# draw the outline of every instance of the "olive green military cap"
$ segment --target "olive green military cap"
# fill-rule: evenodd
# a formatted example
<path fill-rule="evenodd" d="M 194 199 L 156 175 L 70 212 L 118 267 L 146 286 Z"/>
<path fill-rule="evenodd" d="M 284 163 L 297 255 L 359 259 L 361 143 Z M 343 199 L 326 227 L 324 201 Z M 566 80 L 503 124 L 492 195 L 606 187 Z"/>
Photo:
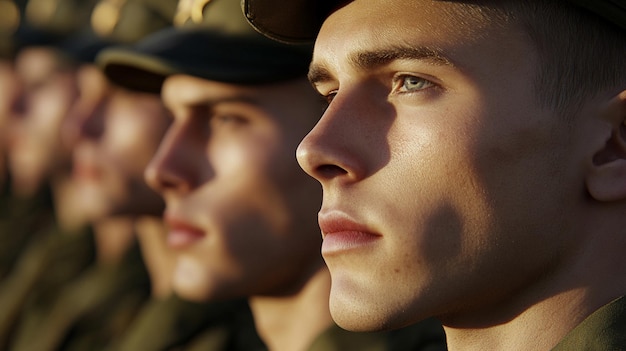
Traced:
<path fill-rule="evenodd" d="M 20 47 L 28 46 L 55 45 L 82 28 L 88 26 L 91 12 L 97 0 L 26 0 L 21 15 L 20 25 L 14 36 L 15 40 Z"/>
<path fill-rule="evenodd" d="M 171 26 L 177 5 L 177 0 L 100 0 L 96 5 L 91 15 L 91 26 L 94 32 L 101 37 L 110 39 L 119 43 L 134 43 L 142 39 L 147 35 L 167 27 Z"/>
<path fill-rule="evenodd" d="M 92 62 L 99 51 L 105 47 L 116 44 L 128 44 L 133 43 L 153 32 L 171 25 L 177 4 L 177 0 L 26 0 L 20 27 L 15 36 L 20 47 L 35 46 L 55 46 L 72 59 L 84 62 Z"/>
<path fill-rule="evenodd" d="M 153 34 L 131 47 L 106 49 L 98 55 L 97 62 L 111 81 L 127 88 L 149 92 L 159 92 L 164 79 L 171 74 L 186 74 L 205 79 L 236 84 L 261 84 L 281 81 L 306 75 L 311 57 L 312 49 L 310 45 L 287 45 L 269 39 L 255 31 L 249 24 L 244 17 L 238 0 L 181 0 L 174 20 L 175 26 Z"/>
<path fill-rule="evenodd" d="M 116 45 L 130 45 L 157 31 L 171 26 L 176 10 L 177 0 L 98 0 L 91 13 L 89 26 L 81 30 L 63 42 L 61 49 L 78 61 L 87 62 L 94 62 L 97 54 L 105 48 Z"/>
<path fill-rule="evenodd" d="M 292 0 L 288 1 L 280 0 L 242 0 L 242 9 L 247 19 L 258 31 L 271 38 L 283 42 L 293 43 L 304 42 L 310 42 L 314 40 L 324 20 L 333 12 L 350 1 L 346 0 Z M 571 2 L 597 15 L 622 29 L 626 31 L 626 0 L 568 0 Z"/>

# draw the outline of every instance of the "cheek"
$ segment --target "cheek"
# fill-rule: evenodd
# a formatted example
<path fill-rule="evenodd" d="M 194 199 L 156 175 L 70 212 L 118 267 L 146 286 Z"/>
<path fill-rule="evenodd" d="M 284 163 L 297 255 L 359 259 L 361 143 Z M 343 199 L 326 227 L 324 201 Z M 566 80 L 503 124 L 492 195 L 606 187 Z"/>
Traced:
<path fill-rule="evenodd" d="M 132 176 L 143 179 L 143 173 L 146 167 L 156 152 L 163 134 L 160 130 L 155 130 L 154 126 L 146 125 L 129 121 L 125 123 L 110 124 L 107 128 L 107 131 L 103 140 L 102 145 L 106 155 L 104 155 L 111 163 Z"/>
<path fill-rule="evenodd" d="M 244 275 L 261 270 L 267 265 L 267 257 L 272 257 L 272 251 L 276 249 L 273 244 L 276 239 L 273 235 L 271 224 L 258 207 L 250 203 L 244 194 L 239 195 L 231 193 L 227 196 L 222 196 L 214 193 L 213 203 L 202 212 L 209 223 L 207 230 L 207 236 L 194 253 L 195 257 L 206 265 L 207 272 L 223 279 L 239 279 Z"/>

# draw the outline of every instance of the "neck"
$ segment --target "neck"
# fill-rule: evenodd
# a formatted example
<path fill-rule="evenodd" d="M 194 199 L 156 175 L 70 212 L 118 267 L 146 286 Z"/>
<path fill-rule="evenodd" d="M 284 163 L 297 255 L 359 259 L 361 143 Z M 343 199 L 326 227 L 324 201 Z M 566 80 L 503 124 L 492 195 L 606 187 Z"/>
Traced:
<path fill-rule="evenodd" d="M 80 201 L 75 201 L 78 190 L 75 185 L 73 185 L 70 179 L 66 177 L 58 177 L 51 182 L 55 211 L 55 215 L 58 224 L 64 233 L 70 233 L 75 232 L 79 229 L 87 225 L 87 218 L 84 216 L 80 216 L 85 212 L 76 207 L 80 205 Z"/>
<path fill-rule="evenodd" d="M 525 310 L 511 320 L 501 324 L 485 323 L 485 327 L 479 325 L 465 328 L 443 324 L 444 326 L 449 351 L 472 351 L 477 350 L 512 351 L 551 350 L 561 339 L 591 312 L 584 307 L 584 291 L 578 289 L 554 296 L 540 302 Z"/>
<path fill-rule="evenodd" d="M 250 298 L 250 306 L 253 313 L 257 332 L 271 351 L 302 351 L 307 349 L 316 337 L 333 324 L 328 307 L 328 303 L 330 288 L 330 275 L 326 267 L 322 266 L 312 276 L 298 293 L 290 296 L 273 297 L 259 296 Z"/>
<path fill-rule="evenodd" d="M 526 351 L 535 350 L 549 350 L 556 346 L 565 336 L 593 312 L 617 298 L 626 294 L 626 257 L 623 253 L 623 249 L 626 245 L 626 238 L 619 230 L 607 235 L 601 235 L 601 231 L 596 225 L 596 232 L 592 231 L 585 244 L 580 246 L 570 258 L 562 262 L 557 270 L 538 281 L 530 288 L 524 289 L 508 299 L 496 304 L 466 313 L 442 318 L 449 351 L 488 350 Z"/>
<path fill-rule="evenodd" d="M 95 237 L 97 261 L 103 264 L 115 264 L 121 262 L 124 256 L 132 246 L 135 240 L 134 225 L 134 220 L 127 217 L 120 217 L 116 218 L 107 218 L 99 221 L 93 224 L 93 229 Z"/>
<path fill-rule="evenodd" d="M 175 252 L 168 248 L 166 241 L 166 229 L 161 218 L 155 217 L 140 217 L 135 224 L 135 228 L 142 255 L 147 267 L 150 278 L 152 289 L 152 296 L 157 299 L 164 299 L 168 297 L 173 293 L 172 284 L 172 279 L 176 262 Z"/>

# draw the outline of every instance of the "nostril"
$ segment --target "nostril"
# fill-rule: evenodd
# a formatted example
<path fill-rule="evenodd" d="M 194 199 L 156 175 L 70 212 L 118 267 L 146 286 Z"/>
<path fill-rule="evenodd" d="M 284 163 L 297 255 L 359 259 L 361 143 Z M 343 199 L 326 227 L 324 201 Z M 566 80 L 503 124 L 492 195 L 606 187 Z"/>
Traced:
<path fill-rule="evenodd" d="M 26 113 L 27 109 L 27 102 L 25 97 L 24 96 L 20 96 L 13 100 L 11 108 L 12 112 L 15 117 L 21 117 Z"/>
<path fill-rule="evenodd" d="M 325 165 L 321 165 L 316 168 L 316 173 L 320 175 L 323 178 L 329 179 L 335 177 L 344 175 L 348 173 L 346 170 L 336 165 L 328 164 L 323 164 Z"/>

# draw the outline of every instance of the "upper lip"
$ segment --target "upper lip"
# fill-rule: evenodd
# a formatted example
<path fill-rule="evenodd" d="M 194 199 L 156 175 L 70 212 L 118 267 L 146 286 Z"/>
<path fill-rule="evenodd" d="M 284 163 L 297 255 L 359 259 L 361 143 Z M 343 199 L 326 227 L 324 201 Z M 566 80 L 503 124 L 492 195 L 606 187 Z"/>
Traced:
<path fill-rule="evenodd" d="M 173 230 L 181 230 L 195 233 L 199 234 L 203 234 L 204 232 L 202 229 L 186 221 L 186 220 L 171 213 L 166 212 L 164 215 L 164 220 L 168 227 Z"/>
<path fill-rule="evenodd" d="M 318 218 L 319 225 L 322 233 L 322 238 L 330 234 L 344 232 L 357 232 L 364 233 L 376 236 L 380 235 L 364 225 L 353 219 L 348 215 L 343 212 L 333 211 L 325 211 L 319 213 Z"/>
<path fill-rule="evenodd" d="M 72 171 L 74 176 L 85 178 L 94 178 L 98 176 L 100 172 L 99 166 L 96 161 L 98 158 L 93 147 L 77 147 L 73 155 L 73 167 Z"/>

